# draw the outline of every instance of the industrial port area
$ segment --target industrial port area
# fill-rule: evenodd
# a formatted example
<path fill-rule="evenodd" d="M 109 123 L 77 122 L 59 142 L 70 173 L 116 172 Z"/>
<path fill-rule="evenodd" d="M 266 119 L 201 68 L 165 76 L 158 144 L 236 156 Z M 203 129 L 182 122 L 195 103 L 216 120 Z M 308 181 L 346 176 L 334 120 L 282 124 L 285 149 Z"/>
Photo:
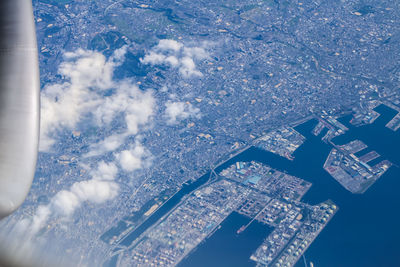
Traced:
<path fill-rule="evenodd" d="M 139 265 L 148 266 L 174 266 L 190 254 L 199 244 L 205 241 L 219 228 L 221 224 L 233 211 L 250 218 L 249 222 L 237 229 L 236 234 L 240 236 L 255 220 L 274 229 L 265 239 L 255 252 L 249 258 L 261 266 L 293 266 L 335 213 L 338 209 L 333 202 L 329 201 L 313 206 L 300 202 L 301 198 L 311 186 L 311 183 L 275 170 L 263 164 L 252 161 L 253 162 L 238 162 L 222 171 L 210 182 L 192 193 L 167 215 L 156 224 L 145 232 L 132 243 L 123 259 L 129 259 Z M 121 262 L 122 265 L 129 265 L 129 262 Z"/>
<path fill-rule="evenodd" d="M 240 236 L 255 222 L 269 228 L 269 232 L 248 258 L 257 266 L 294 266 L 338 210 L 337 205 L 330 199 L 314 205 L 301 201 L 312 185 L 310 182 L 289 174 L 284 170 L 279 170 L 257 161 L 236 161 L 232 159 L 250 147 L 247 147 L 220 161 L 211 171 L 208 176 L 197 179 L 183 186 L 181 190 L 186 192 L 171 206 L 176 194 L 167 199 L 168 193 L 161 195 L 143 209 L 140 218 L 136 218 L 138 227 L 126 220 L 125 223 L 111 229 L 102 236 L 102 240 L 115 248 L 109 253 L 115 263 L 122 266 L 133 264 L 147 266 L 175 266 L 187 260 L 219 230 L 230 215 L 235 213 L 248 218 L 248 222 L 235 229 L 235 235 Z M 250 146 L 270 152 L 293 162 L 296 150 L 306 142 L 307 138 L 297 131 L 297 126 L 312 119 L 316 121 L 309 134 L 327 145 L 327 158 L 322 168 L 342 186 L 352 193 L 362 194 L 393 165 L 388 159 L 382 159 L 381 155 L 359 139 L 352 140 L 342 144 L 336 144 L 336 138 L 348 134 L 352 128 L 371 124 L 380 117 L 380 113 L 373 110 L 381 103 L 373 102 L 361 109 L 353 110 L 347 125 L 341 118 L 350 114 L 334 116 L 324 113 L 320 116 L 304 119 L 294 124 L 271 131 L 254 140 Z M 394 130 L 398 127 L 398 113 L 386 124 L 386 128 Z M 157 214 L 164 206 L 168 206 L 168 212 Z M 398 108 L 390 103 L 386 105 L 399 112 Z M 192 190 L 185 191 L 185 187 L 194 185 Z M 152 217 L 157 218 L 143 228 Z"/>
<path fill-rule="evenodd" d="M 255 146 L 260 148 L 277 154 L 288 159 L 293 160 L 293 152 L 300 146 L 304 143 L 305 138 L 291 127 L 285 127 L 269 133 L 261 137 L 255 142 Z"/>
<path fill-rule="evenodd" d="M 346 189 L 353 193 L 364 193 L 377 179 L 383 175 L 392 164 L 387 160 L 382 161 L 373 166 L 371 166 L 367 163 L 381 156 L 376 151 L 372 151 L 359 158 L 349 151 L 345 149 L 351 146 L 353 142 L 338 150 L 333 148 L 330 153 L 324 165 L 324 169 Z M 357 140 L 354 142 L 362 142 Z"/>
<path fill-rule="evenodd" d="M 318 135 L 324 128 L 328 129 L 327 134 L 321 139 L 332 146 L 332 148 L 323 166 L 328 173 L 345 188 L 352 193 L 362 194 L 382 176 L 393 164 L 387 159 L 381 159 L 381 155 L 377 152 L 373 150 L 369 151 L 369 147 L 360 140 L 356 139 L 342 145 L 335 144 L 334 137 L 342 135 L 349 129 L 335 118 L 322 116 L 319 120 L 318 124 L 314 129 L 313 134 Z M 371 124 L 378 118 L 380 114 L 372 109 L 380 104 L 375 102 L 365 111 L 359 111 L 354 113 L 350 122 L 352 125 L 359 126 Z M 397 113 L 385 126 L 395 132 L 400 126 L 400 113 Z M 399 108 L 389 102 L 384 104 L 395 111 L 400 112 Z"/>
<path fill-rule="evenodd" d="M 312 133 L 315 136 L 321 136 L 322 141 L 328 144 L 332 147 L 323 167 L 334 179 L 350 192 L 361 194 L 365 192 L 379 178 L 393 165 L 388 159 L 381 159 L 381 155 L 377 152 L 373 150 L 369 151 L 368 145 L 364 144 L 361 140 L 354 140 L 342 145 L 336 145 L 333 139 L 346 133 L 350 129 L 337 119 L 341 116 L 331 116 L 326 114 L 313 118 L 318 120 L 317 125 L 313 128 Z M 279 155 L 288 159 L 293 160 L 293 152 L 304 143 L 305 138 L 292 127 L 286 127 L 267 134 L 256 141 L 255 145 L 260 148 Z M 356 126 L 371 124 L 381 115 L 373 109 L 382 103 L 373 101 L 367 105 L 364 109 L 358 109 L 354 110 L 350 122 L 351 125 Z M 385 125 L 389 130 L 396 131 L 400 126 L 400 108 L 391 102 L 384 102 L 385 105 L 398 113 Z"/>
<path fill-rule="evenodd" d="M 276 202 L 278 209 L 282 207 L 285 212 L 283 218 L 275 228 L 275 229 L 250 258 L 257 262 L 257 266 L 274 266 L 278 267 L 283 266 L 294 266 L 295 264 L 334 215 L 338 208 L 332 201 L 329 200 L 320 204 L 313 206 L 303 203 L 287 204 Z"/>

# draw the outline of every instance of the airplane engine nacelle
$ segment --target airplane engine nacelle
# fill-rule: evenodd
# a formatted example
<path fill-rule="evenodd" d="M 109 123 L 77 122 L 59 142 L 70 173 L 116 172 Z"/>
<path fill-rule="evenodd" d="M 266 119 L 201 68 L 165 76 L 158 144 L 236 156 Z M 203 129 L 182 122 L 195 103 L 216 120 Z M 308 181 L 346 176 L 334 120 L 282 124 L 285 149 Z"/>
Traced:
<path fill-rule="evenodd" d="M 29 191 L 35 171 L 38 147 L 39 129 L 39 96 L 40 92 L 38 58 L 35 27 L 31 0 L 0 0 L 0 7 L 0 219 L 15 211 L 24 201 Z"/>

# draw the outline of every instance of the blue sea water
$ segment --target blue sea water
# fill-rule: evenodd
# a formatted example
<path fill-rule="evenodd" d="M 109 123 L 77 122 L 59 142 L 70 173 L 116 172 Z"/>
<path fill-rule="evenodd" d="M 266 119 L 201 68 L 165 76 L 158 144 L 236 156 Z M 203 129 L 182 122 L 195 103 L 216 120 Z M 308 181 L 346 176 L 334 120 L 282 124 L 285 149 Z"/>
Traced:
<path fill-rule="evenodd" d="M 379 160 L 388 159 L 394 164 L 382 177 L 363 194 L 353 194 L 346 190 L 323 169 L 324 162 L 332 146 L 321 141 L 321 137 L 324 133 L 317 137 L 312 135 L 311 130 L 318 122 L 311 120 L 295 128 L 307 138 L 305 142 L 294 154 L 295 158 L 293 162 L 269 152 L 252 148 L 240 154 L 223 165 L 217 171 L 237 161 L 249 161 L 254 160 L 262 162 L 272 167 L 311 182 L 314 184 L 302 200 L 307 203 L 314 204 L 330 199 L 337 203 L 340 209 L 306 252 L 306 261 L 311 261 L 317 266 L 400 266 L 400 232 L 399 228 L 400 192 L 400 158 L 397 151 L 400 147 L 400 134 L 390 130 L 384 126 L 396 113 L 386 106 L 380 106 L 376 109 L 381 115 L 373 124 L 359 127 L 354 127 L 348 124 L 349 117 L 345 117 L 340 120 L 349 127 L 349 131 L 344 135 L 332 140 L 337 144 L 343 144 L 356 139 L 360 139 L 369 146 L 369 150 L 376 150 L 381 156 Z M 216 255 L 228 257 L 248 259 L 253 251 L 232 249 L 232 243 L 240 242 L 234 239 L 236 232 L 229 235 L 217 234 L 226 227 L 232 227 L 236 222 L 231 222 L 230 226 L 224 226 L 210 238 L 197 250 L 189 255 L 185 262 L 193 266 L 215 266 L 204 262 L 208 259 L 216 259 Z M 252 262 L 236 260 L 226 264 L 222 262 L 217 266 L 254 266 Z M 249 239 L 242 242 L 250 242 L 248 246 L 255 247 L 261 244 L 262 238 L 258 239 Z M 296 266 L 300 267 L 304 265 L 303 261 L 299 261 Z M 264 236 L 265 232 L 260 231 L 259 236 Z M 237 223 L 237 229 L 243 224 Z M 248 229 L 241 234 L 246 234 Z M 214 244 L 220 244 L 217 248 Z"/>
<path fill-rule="evenodd" d="M 256 221 L 253 221 L 247 229 L 238 235 L 237 230 L 243 225 L 247 224 L 251 219 L 233 211 L 221 224 L 221 228 L 214 233 L 205 243 L 200 244 L 192 254 L 178 265 L 180 267 L 201 267 L 205 266 L 209 267 L 232 266 L 252 266 L 255 264 L 249 258 L 253 251 L 255 251 L 264 238 L 272 232 L 273 228 Z"/>
<path fill-rule="evenodd" d="M 351 127 L 348 123 L 348 117 L 342 119 L 351 130 L 345 134 L 333 140 L 337 144 L 343 144 L 356 139 L 361 140 L 369 146 L 369 150 L 376 150 L 381 156 L 378 161 L 386 158 L 395 164 L 373 185 L 363 195 L 356 195 L 342 189 L 332 178 L 317 170 L 317 166 L 313 166 L 312 173 L 305 170 L 304 174 L 308 176 L 313 185 L 310 191 L 306 194 L 304 201 L 315 203 L 327 198 L 334 200 L 341 208 L 332 220 L 306 252 L 306 259 L 313 261 L 314 266 L 400 266 L 400 241 L 399 216 L 400 204 L 400 171 L 399 167 L 400 159 L 399 153 L 400 145 L 400 133 L 392 131 L 384 126 L 396 113 L 387 107 L 380 106 L 375 110 L 382 115 L 372 124 L 360 127 Z M 307 154 L 305 146 L 295 156 L 300 159 Z M 327 152 L 322 144 L 324 157 Z M 307 176 L 298 175 L 306 180 Z M 299 262 L 296 266 L 304 266 Z"/>

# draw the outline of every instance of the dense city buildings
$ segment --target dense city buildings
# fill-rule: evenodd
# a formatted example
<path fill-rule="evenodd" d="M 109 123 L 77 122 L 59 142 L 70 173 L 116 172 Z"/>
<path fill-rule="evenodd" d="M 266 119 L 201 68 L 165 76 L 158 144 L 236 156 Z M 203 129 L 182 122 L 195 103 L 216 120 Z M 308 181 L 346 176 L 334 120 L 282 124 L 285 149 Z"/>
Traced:
<path fill-rule="evenodd" d="M 375 147 L 356 134 L 342 144 L 336 141 L 353 131 L 380 121 L 382 114 L 377 108 L 382 104 L 391 109 L 385 130 L 386 138 L 400 133 L 400 96 L 399 9 L 397 1 L 245 1 L 53 0 L 33 0 L 40 64 L 42 104 L 40 150 L 35 178 L 26 202 L 15 214 L 0 223 L 0 235 L 11 248 L 20 248 L 22 238 L 24 246 L 58 256 L 70 265 L 91 266 L 174 266 L 186 259 L 212 236 L 230 215 L 239 214 L 249 220 L 250 226 L 259 224 L 272 230 L 248 257 L 254 265 L 293 266 L 322 231 L 327 230 L 346 209 L 307 173 L 304 177 L 290 172 L 297 153 L 314 140 L 320 142 L 305 161 L 315 162 L 316 175 L 343 196 L 364 197 L 397 168 L 396 158 Z M 284 167 L 276 168 L 272 163 L 240 158 L 248 150 L 257 149 L 282 160 Z M 295 128 L 311 121 L 315 123 L 309 136 Z M 307 196 L 314 190 L 319 192 L 318 201 L 310 202 Z M 245 225 L 236 234 L 243 237 L 248 229 Z M 342 119 L 348 115 L 350 123 Z"/>

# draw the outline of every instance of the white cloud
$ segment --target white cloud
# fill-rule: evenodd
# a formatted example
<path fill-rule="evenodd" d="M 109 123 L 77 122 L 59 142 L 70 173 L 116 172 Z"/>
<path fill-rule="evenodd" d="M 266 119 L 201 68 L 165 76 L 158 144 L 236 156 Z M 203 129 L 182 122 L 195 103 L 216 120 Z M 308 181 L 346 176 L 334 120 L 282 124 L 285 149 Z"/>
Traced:
<path fill-rule="evenodd" d="M 167 119 L 167 123 L 170 124 L 174 124 L 178 122 L 178 120 L 183 120 L 189 118 L 200 118 L 201 114 L 199 109 L 195 107 L 193 107 L 191 103 L 187 102 L 176 102 L 168 101 L 165 105 L 166 107 L 165 112 L 165 116 Z"/>
<path fill-rule="evenodd" d="M 55 141 L 55 136 L 60 129 L 72 129 L 85 117 L 94 117 L 96 126 L 101 127 L 108 126 L 114 118 L 122 113 L 124 117 L 126 125 L 126 135 L 134 135 L 138 133 L 140 127 L 148 123 L 153 111 L 155 101 L 151 90 L 142 91 L 130 80 L 117 81 L 113 80 L 113 74 L 115 67 L 122 63 L 126 49 L 125 47 L 115 51 L 112 57 L 107 60 L 103 55 L 97 52 L 83 50 L 79 50 L 65 54 L 65 62 L 60 65 L 59 71 L 65 78 L 66 82 L 59 84 L 51 84 L 45 87 L 42 93 L 41 100 L 41 130 L 40 151 L 49 151 L 52 145 Z M 104 96 L 104 90 L 111 90 L 112 94 L 108 96 Z M 118 148 L 115 144 L 114 149 Z"/>
<path fill-rule="evenodd" d="M 98 204 L 106 201 L 112 199 L 117 196 L 119 188 L 118 184 L 114 182 L 97 180 L 93 179 L 86 181 L 82 181 L 74 184 L 71 188 L 71 192 L 76 195 L 80 203 L 84 201 L 87 201 Z"/>
<path fill-rule="evenodd" d="M 59 69 L 59 73 L 69 78 L 72 85 L 85 88 L 96 87 L 94 88 L 106 89 L 111 87 L 113 82 L 112 80 L 113 70 L 115 66 L 115 62 L 113 60 L 107 61 L 103 54 L 92 51 L 79 49 L 75 52 L 71 52 L 65 53 L 64 59 L 65 57 L 66 61 L 61 64 Z"/>
<path fill-rule="evenodd" d="M 107 163 L 103 161 L 100 161 L 98 165 L 98 169 L 91 171 L 91 176 L 92 174 L 93 179 L 100 180 L 114 180 L 117 174 L 118 170 L 118 169 L 114 163 Z"/>
<path fill-rule="evenodd" d="M 130 172 L 146 167 L 149 167 L 151 163 L 151 158 L 150 154 L 140 143 L 136 143 L 135 146 L 128 150 L 124 150 L 116 154 L 115 156 L 123 170 Z"/>
<path fill-rule="evenodd" d="M 101 161 L 98 165 L 96 170 L 91 171 L 92 179 L 84 181 L 75 182 L 70 188 L 69 190 L 62 190 L 55 194 L 48 205 L 42 205 L 37 208 L 36 212 L 32 218 L 21 220 L 15 228 L 21 233 L 27 233 L 31 237 L 35 236 L 47 223 L 49 219 L 52 215 L 68 218 L 86 201 L 97 204 L 103 203 L 116 197 L 119 190 L 119 186 L 114 180 L 116 177 L 118 170 L 114 163 L 108 163 Z"/>
<path fill-rule="evenodd" d="M 141 59 L 142 64 L 159 65 L 167 65 L 173 68 L 176 68 L 183 77 L 188 78 L 197 76 L 201 78 L 202 74 L 196 67 L 195 60 L 203 60 L 208 58 L 208 54 L 204 47 L 186 47 L 181 43 L 174 40 L 164 39 L 159 41 L 158 45 L 152 48 L 149 53 L 145 55 L 145 57 Z"/>
<path fill-rule="evenodd" d="M 127 134 L 115 134 L 107 137 L 103 140 L 97 143 L 90 145 L 90 151 L 82 157 L 86 158 L 103 155 L 105 153 L 116 150 L 117 149 L 122 145 L 125 139 L 126 135 Z"/>
<path fill-rule="evenodd" d="M 102 141 L 89 145 L 89 152 L 82 158 L 88 162 L 88 157 L 100 156 L 105 153 L 114 152 L 115 162 L 99 161 L 97 166 L 90 171 L 90 164 L 80 162 L 80 166 L 84 167 L 90 175 L 90 179 L 73 183 L 70 187 L 60 191 L 51 198 L 49 204 L 39 206 L 32 217 L 21 220 L 15 228 L 22 233 L 29 233 L 30 238 L 35 236 L 48 222 L 52 218 L 69 218 L 86 202 L 100 204 L 113 199 L 119 194 L 119 184 L 115 181 L 120 167 L 125 171 L 133 171 L 151 166 L 151 154 L 138 140 L 142 131 L 150 126 L 155 107 L 155 100 L 152 90 L 142 90 L 130 79 L 118 81 L 113 78 L 114 69 L 122 63 L 126 51 L 126 47 L 115 51 L 113 55 L 107 59 L 101 54 L 93 51 L 79 50 L 65 54 L 65 62 L 60 65 L 59 73 L 63 75 L 65 81 L 60 84 L 50 84 L 44 88 L 41 96 L 42 106 L 40 151 L 49 151 L 56 140 L 59 131 L 66 129 L 79 131 L 80 122 L 84 121 L 95 127 L 100 131 L 110 132 L 112 124 L 118 119 L 119 126 L 117 131 L 112 131 L 112 135 L 106 136 Z M 128 136 L 135 136 L 136 143 L 126 150 L 118 151 Z M 174 50 L 173 42 L 170 48 L 166 42 L 159 49 Z M 173 56 L 168 56 L 168 61 L 172 65 L 177 63 Z"/>
<path fill-rule="evenodd" d="M 47 206 L 41 205 L 43 206 L 39 206 L 33 219 L 30 226 L 32 230 L 32 233 L 34 233 L 38 232 L 47 220 L 51 213 L 51 211 L 49 207 Z"/>
<path fill-rule="evenodd" d="M 45 88 L 42 94 L 41 103 L 41 139 L 40 146 L 41 150 L 48 150 L 54 142 L 52 135 L 58 130 L 66 127 L 73 128 L 80 119 L 83 112 L 88 109 L 94 106 L 94 98 L 88 90 L 80 90 L 82 89 L 66 83 L 61 85 L 53 85 Z"/>
<path fill-rule="evenodd" d="M 174 40 L 168 39 L 163 39 L 159 41 L 159 42 L 155 48 L 157 50 L 164 51 L 168 51 L 170 50 L 176 52 L 180 51 L 183 46 L 183 44 L 178 42 Z"/>
<path fill-rule="evenodd" d="M 165 58 L 165 61 L 171 65 L 173 67 L 178 67 L 180 63 L 179 62 L 178 58 L 174 56 L 169 56 Z"/>
<path fill-rule="evenodd" d="M 61 215 L 68 216 L 72 215 L 76 209 L 80 207 L 83 202 L 87 201 L 99 204 L 112 199 L 117 196 L 119 188 L 118 184 L 113 181 L 116 177 L 118 170 L 114 163 L 107 163 L 103 161 L 100 161 L 96 169 L 90 172 L 92 179 L 84 181 L 75 182 L 69 190 L 63 190 L 58 192 L 52 199 L 50 205 L 51 210 Z"/>
<path fill-rule="evenodd" d="M 118 86 L 118 88 L 114 94 L 104 99 L 103 103 L 97 107 L 93 113 L 96 119 L 98 126 L 107 125 L 119 114 L 124 113 L 125 117 L 125 122 L 127 127 L 128 133 L 133 135 L 138 133 L 139 127 L 147 123 L 152 115 L 155 101 L 151 91 L 142 92 L 139 88 L 128 81 L 123 81 Z"/>
<path fill-rule="evenodd" d="M 202 47 L 185 47 L 183 51 L 183 54 L 191 58 L 195 58 L 196 59 L 201 60 L 205 59 L 209 57 L 209 55 L 206 50 Z"/>
<path fill-rule="evenodd" d="M 147 64 L 155 65 L 160 64 L 164 64 L 164 63 L 166 60 L 166 56 L 162 54 L 152 51 L 148 54 L 142 59 L 141 60 L 142 63 Z"/>
<path fill-rule="evenodd" d="M 75 210 L 76 208 L 80 206 L 80 201 L 78 197 L 73 192 L 66 190 L 62 190 L 57 193 L 54 197 L 51 202 L 51 207 L 58 213 L 62 215 L 68 216 L 72 214 Z"/>
<path fill-rule="evenodd" d="M 196 69 L 196 66 L 192 58 L 186 56 L 181 59 L 181 66 L 179 69 L 180 74 L 185 77 L 197 76 L 201 77 L 202 75 L 202 73 Z"/>

